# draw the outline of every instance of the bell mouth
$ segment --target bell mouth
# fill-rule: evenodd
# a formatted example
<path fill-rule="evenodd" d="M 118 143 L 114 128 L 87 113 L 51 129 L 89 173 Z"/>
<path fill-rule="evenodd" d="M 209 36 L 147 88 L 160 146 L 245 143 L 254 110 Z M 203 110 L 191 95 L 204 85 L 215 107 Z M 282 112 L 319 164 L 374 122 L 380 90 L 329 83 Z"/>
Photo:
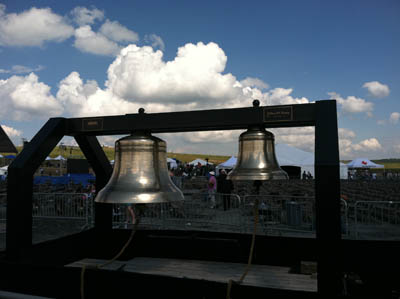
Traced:
<path fill-rule="evenodd" d="M 180 190 L 173 192 L 174 191 L 168 192 L 165 191 L 161 192 L 136 192 L 132 191 L 130 192 L 118 191 L 114 191 L 103 189 L 99 193 L 94 202 L 100 203 L 121 204 L 140 204 L 163 203 L 167 203 L 176 201 L 180 201 L 184 200 L 182 192 Z"/>
<path fill-rule="evenodd" d="M 286 172 L 280 169 L 281 170 L 269 171 L 264 171 L 264 172 L 251 169 L 243 169 L 240 171 L 235 172 L 237 173 L 233 173 L 233 169 L 229 175 L 228 173 L 227 179 L 231 180 L 246 181 L 252 181 L 259 180 L 263 181 L 268 180 L 284 180 L 288 179 L 288 176 Z"/>

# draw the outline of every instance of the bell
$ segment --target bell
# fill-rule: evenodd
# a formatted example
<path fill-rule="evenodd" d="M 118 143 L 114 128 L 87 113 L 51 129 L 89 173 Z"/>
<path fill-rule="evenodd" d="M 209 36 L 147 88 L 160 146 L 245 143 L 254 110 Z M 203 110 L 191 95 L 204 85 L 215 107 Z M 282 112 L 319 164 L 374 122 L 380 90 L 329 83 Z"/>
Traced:
<path fill-rule="evenodd" d="M 169 175 L 167 167 L 166 142 L 145 132 L 138 132 L 120 139 L 115 142 L 115 161 L 112 175 L 108 183 L 98 194 L 95 201 L 101 203 L 135 204 L 164 203 L 184 199 L 182 192 L 174 185 Z"/>
<path fill-rule="evenodd" d="M 234 180 L 252 181 L 261 180 L 289 179 L 287 173 L 281 169 L 276 159 L 274 143 L 274 136 L 271 132 L 267 131 L 263 128 L 257 127 L 253 127 L 239 136 L 239 152 L 236 167 L 228 174 L 227 179 Z"/>

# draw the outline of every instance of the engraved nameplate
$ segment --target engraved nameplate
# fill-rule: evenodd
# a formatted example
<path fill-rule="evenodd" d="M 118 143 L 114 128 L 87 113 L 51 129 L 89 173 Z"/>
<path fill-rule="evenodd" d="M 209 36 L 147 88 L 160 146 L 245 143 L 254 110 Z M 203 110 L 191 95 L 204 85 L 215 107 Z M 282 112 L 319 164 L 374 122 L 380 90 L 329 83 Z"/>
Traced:
<path fill-rule="evenodd" d="M 102 130 L 103 128 L 103 118 L 92 118 L 88 119 L 83 119 L 82 122 L 82 130 L 85 131 Z"/>
<path fill-rule="evenodd" d="M 271 122 L 288 121 L 292 121 L 293 119 L 293 107 L 291 106 L 280 106 L 278 107 L 264 107 L 264 122 Z"/>

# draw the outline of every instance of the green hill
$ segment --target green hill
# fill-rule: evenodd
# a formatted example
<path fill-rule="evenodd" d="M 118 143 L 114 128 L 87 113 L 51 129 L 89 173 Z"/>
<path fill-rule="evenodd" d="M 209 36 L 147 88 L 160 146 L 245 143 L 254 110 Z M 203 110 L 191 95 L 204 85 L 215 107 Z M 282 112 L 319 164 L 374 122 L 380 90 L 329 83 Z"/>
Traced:
<path fill-rule="evenodd" d="M 172 153 L 167 153 L 168 158 L 174 158 L 180 161 L 185 162 L 189 162 L 194 160 L 198 158 L 205 160 L 208 158 L 210 163 L 218 164 L 223 162 L 227 160 L 231 156 L 219 155 L 193 154 Z M 52 158 L 56 157 L 60 155 L 66 158 L 74 158 L 78 159 L 85 158 L 80 148 L 76 147 L 66 146 L 66 149 L 61 148 L 58 146 L 48 155 Z M 105 153 L 109 160 L 114 160 L 114 147 L 102 147 Z M 22 151 L 22 146 L 17 147 L 18 152 Z"/>

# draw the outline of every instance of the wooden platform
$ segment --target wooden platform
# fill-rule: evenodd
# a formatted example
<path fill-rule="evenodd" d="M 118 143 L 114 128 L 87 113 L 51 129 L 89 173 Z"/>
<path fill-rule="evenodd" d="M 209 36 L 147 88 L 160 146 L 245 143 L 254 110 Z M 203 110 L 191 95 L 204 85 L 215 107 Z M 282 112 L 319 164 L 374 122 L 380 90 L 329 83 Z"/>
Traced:
<path fill-rule="evenodd" d="M 207 261 L 175 259 L 156 258 L 138 257 L 128 261 L 116 261 L 109 265 L 101 268 L 105 270 L 117 270 L 134 273 L 156 275 L 178 278 L 182 278 L 200 280 L 204 280 L 222 283 L 228 283 L 229 279 L 239 280 L 247 265 L 239 263 L 230 263 Z M 269 288 L 283 289 L 296 291 L 317 292 L 317 279 L 307 275 L 289 273 L 289 268 L 284 267 L 261 265 L 252 265 L 242 285 Z M 66 267 L 81 267 L 84 265 L 94 266 L 104 264 L 108 260 L 90 259 L 85 259 L 66 265 Z"/>

